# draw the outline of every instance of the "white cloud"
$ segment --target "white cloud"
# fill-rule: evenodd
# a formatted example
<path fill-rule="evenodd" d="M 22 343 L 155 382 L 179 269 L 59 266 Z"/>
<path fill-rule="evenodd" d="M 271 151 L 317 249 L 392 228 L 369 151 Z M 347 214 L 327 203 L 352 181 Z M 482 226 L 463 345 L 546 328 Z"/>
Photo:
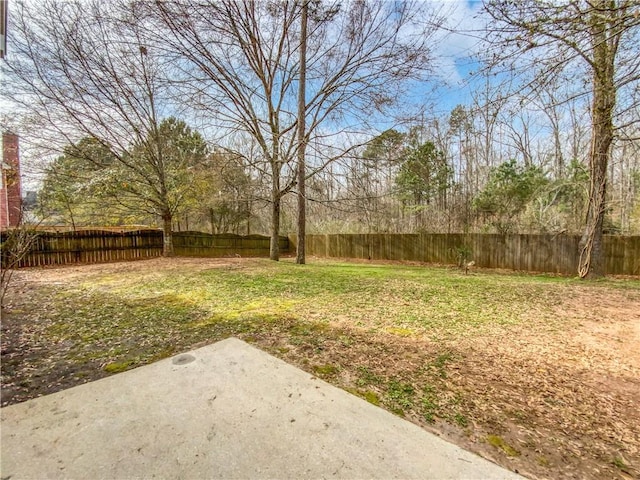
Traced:
<path fill-rule="evenodd" d="M 430 2 L 435 9 L 440 9 L 445 19 L 444 29 L 435 36 L 433 49 L 435 64 L 435 73 L 440 81 L 444 81 L 450 86 L 461 85 L 465 76 L 472 67 L 474 62 L 473 57 L 478 52 L 479 44 L 479 33 L 483 30 L 484 20 L 480 17 L 482 2 L 470 2 L 466 0 L 458 0 L 438 1 L 434 0 Z"/>

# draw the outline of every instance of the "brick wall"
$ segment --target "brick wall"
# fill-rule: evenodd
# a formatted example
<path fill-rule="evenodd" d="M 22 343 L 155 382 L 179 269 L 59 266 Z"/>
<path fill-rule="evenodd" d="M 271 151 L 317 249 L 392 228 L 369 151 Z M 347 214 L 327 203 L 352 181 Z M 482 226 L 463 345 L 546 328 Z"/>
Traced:
<path fill-rule="evenodd" d="M 17 135 L 10 133 L 3 133 L 2 139 L 3 143 L 2 169 L 2 182 L 0 190 L 0 228 L 5 228 L 8 226 L 17 226 L 20 221 L 22 199 L 21 194 L 20 166 L 19 157 L 19 140 Z"/>

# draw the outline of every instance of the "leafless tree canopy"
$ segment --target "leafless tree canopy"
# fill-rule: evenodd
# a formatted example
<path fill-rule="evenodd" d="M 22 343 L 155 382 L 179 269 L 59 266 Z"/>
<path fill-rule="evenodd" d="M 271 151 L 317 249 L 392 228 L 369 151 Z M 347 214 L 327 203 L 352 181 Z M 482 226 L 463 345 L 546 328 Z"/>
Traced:
<path fill-rule="evenodd" d="M 112 200 L 122 203 L 124 208 L 136 208 L 163 218 L 165 234 L 165 254 L 172 255 L 171 220 L 180 202 L 172 183 L 170 167 L 172 160 L 163 152 L 160 126 L 170 109 L 170 87 L 171 67 L 159 48 L 147 37 L 149 19 L 132 2 L 65 2 L 46 0 L 38 3 L 18 3 L 12 26 L 14 33 L 13 49 L 17 52 L 8 63 L 9 74 L 15 81 L 12 85 L 13 98 L 22 105 L 37 126 L 43 141 L 60 144 L 58 136 L 72 144 L 84 137 L 95 138 L 113 153 L 118 163 L 110 171 L 106 169 L 102 173 L 123 175 L 127 195 L 118 195 Z M 133 147 L 145 155 L 131 155 Z M 133 204 L 125 200 L 132 197 L 138 200 Z"/>
<path fill-rule="evenodd" d="M 192 101 L 221 128 L 244 132 L 259 146 L 263 172 L 271 178 L 272 258 L 278 259 L 277 238 L 280 222 L 280 200 L 297 184 L 293 166 L 298 143 L 296 135 L 297 114 L 296 103 L 299 73 L 300 21 L 301 1 L 274 2 L 196 1 L 170 2 L 155 2 L 161 25 L 159 32 L 169 29 L 168 44 L 181 66 L 182 83 Z M 307 36 L 306 97 L 306 141 L 315 145 L 331 142 L 337 132 L 357 126 L 361 129 L 376 112 L 383 112 L 395 103 L 408 81 L 423 78 L 429 67 L 429 38 L 437 27 L 434 17 L 427 16 L 421 5 L 410 2 L 354 1 L 350 2 L 310 2 L 310 22 Z M 309 176 L 324 168 L 331 157 L 311 167 Z"/>

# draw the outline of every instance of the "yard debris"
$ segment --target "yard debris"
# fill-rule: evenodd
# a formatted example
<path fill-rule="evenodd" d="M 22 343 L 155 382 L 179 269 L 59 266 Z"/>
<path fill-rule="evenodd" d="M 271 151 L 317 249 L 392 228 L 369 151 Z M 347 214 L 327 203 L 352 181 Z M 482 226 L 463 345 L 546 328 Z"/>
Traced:
<path fill-rule="evenodd" d="M 534 478 L 638 478 L 640 471 L 640 284 L 636 281 L 585 283 L 562 279 L 544 280 L 520 276 L 462 275 L 459 270 L 400 267 L 322 263 L 292 269 L 285 261 L 278 264 L 256 259 L 196 259 L 174 258 L 135 262 L 16 271 L 19 290 L 10 293 L 2 324 L 2 407 L 93 380 L 231 336 L 238 337 L 317 376 L 513 470 Z"/>

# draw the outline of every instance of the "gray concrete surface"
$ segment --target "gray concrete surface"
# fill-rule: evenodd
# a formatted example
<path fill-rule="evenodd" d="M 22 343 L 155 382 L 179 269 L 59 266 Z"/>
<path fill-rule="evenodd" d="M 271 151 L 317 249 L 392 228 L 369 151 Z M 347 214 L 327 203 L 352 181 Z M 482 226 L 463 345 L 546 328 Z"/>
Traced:
<path fill-rule="evenodd" d="M 159 478 L 182 479 L 233 478 L 322 478 L 516 479 L 522 478 L 456 446 L 452 445 L 412 424 L 316 378 L 236 339 L 229 339 L 221 342 L 143 367 L 47 396 L 1 409 L 1 455 L 0 467 L 2 479 L 16 480 L 29 478 L 108 479 Z"/>

